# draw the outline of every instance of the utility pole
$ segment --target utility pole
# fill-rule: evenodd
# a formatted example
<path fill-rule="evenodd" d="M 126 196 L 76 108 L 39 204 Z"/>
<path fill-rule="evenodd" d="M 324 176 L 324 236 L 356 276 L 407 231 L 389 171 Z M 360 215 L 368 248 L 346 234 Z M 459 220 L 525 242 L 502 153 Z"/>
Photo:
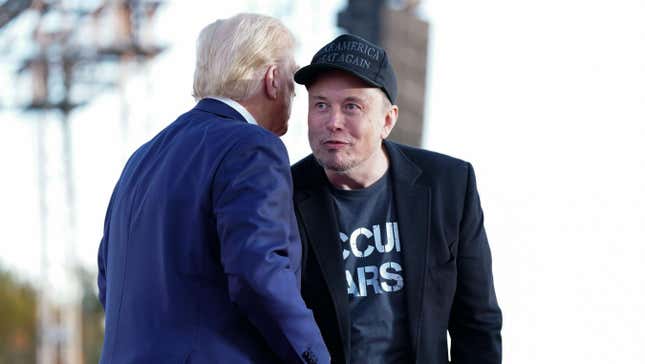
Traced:
<path fill-rule="evenodd" d="M 37 318 L 39 332 L 37 358 L 38 364 L 79 364 L 84 363 L 81 300 L 82 294 L 78 276 L 79 262 L 77 240 L 77 198 L 75 176 L 72 114 L 75 109 L 85 104 L 101 91 L 117 82 L 122 86 L 127 82 L 127 74 L 99 74 L 95 72 L 80 72 L 108 63 L 115 63 L 125 70 L 127 62 L 141 64 L 152 59 L 162 52 L 164 48 L 147 39 L 142 40 L 141 33 L 151 24 L 161 1 L 127 0 L 105 0 L 97 2 L 91 9 L 79 1 L 51 0 L 37 0 L 29 1 L 7 0 L 0 7 L 10 9 L 12 13 L 0 14 L 0 29 L 22 14 L 31 13 L 37 15 L 32 34 L 34 53 L 25 58 L 17 73 L 31 77 L 31 98 L 24 107 L 24 111 L 40 115 L 35 125 L 41 236 L 40 275 Z M 66 294 L 56 296 L 51 283 L 53 261 L 50 256 L 52 241 L 50 235 L 52 216 L 61 216 L 64 226 L 61 246 L 54 247 L 64 253 L 63 262 L 57 262 L 65 268 Z M 56 116 L 61 136 L 60 162 L 54 161 L 49 152 L 48 133 L 50 116 Z M 50 168 L 52 164 L 61 166 L 62 189 L 52 192 Z M 87 33 L 98 34 L 118 34 L 114 39 L 97 38 L 87 42 Z M 122 128 L 126 134 L 127 100 L 123 98 Z M 62 206 L 50 202 L 53 195 L 64 195 Z M 76 89 L 79 84 L 89 86 L 90 92 L 81 95 Z M 110 27 L 114 32 L 104 32 L 105 27 Z"/>

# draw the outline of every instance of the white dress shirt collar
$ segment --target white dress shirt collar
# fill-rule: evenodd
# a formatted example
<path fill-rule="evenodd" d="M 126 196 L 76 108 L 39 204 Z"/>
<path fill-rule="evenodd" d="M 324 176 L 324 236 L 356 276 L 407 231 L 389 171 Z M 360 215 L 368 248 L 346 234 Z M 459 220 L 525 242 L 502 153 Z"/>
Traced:
<path fill-rule="evenodd" d="M 207 97 L 209 98 L 217 100 L 222 102 L 226 104 L 241 114 L 246 121 L 251 124 L 258 125 L 257 121 L 255 119 L 251 113 L 242 105 L 236 101 L 232 99 L 224 97 Z"/>

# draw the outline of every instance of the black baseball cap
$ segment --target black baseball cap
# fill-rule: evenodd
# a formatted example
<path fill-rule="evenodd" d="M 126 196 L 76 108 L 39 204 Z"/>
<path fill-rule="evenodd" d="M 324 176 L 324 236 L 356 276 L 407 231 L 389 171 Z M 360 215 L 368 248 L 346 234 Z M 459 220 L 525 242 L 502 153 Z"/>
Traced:
<path fill-rule="evenodd" d="M 397 96 L 397 85 L 396 76 L 384 49 L 358 36 L 350 34 L 344 34 L 339 36 L 319 50 L 312 59 L 311 64 L 301 68 L 294 75 L 295 82 L 307 86 L 312 83 L 320 73 L 331 70 L 339 70 L 347 72 L 361 79 L 367 83 L 384 91 L 390 102 L 394 104 Z"/>

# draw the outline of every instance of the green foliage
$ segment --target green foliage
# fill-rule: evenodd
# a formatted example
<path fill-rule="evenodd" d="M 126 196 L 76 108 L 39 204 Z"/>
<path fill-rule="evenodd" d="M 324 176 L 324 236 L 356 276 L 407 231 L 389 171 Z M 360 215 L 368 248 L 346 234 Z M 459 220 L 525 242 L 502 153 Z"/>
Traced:
<path fill-rule="evenodd" d="M 82 271 L 78 273 L 80 280 L 83 294 L 81 304 L 82 309 L 83 351 L 83 355 L 85 363 L 98 363 L 99 361 L 103 342 L 104 328 L 104 311 L 98 299 L 96 289 L 96 276 L 86 271 Z"/>
<path fill-rule="evenodd" d="M 0 363 L 34 363 L 36 359 L 35 355 L 36 351 L 37 335 L 36 306 L 37 299 L 35 289 L 29 284 L 21 282 L 8 272 L 0 269 Z"/>
<path fill-rule="evenodd" d="M 30 284 L 20 281 L 13 275 L 0 267 L 0 364 L 36 363 L 38 337 L 37 324 L 37 292 Z M 77 273 L 81 283 L 82 291 L 81 307 L 82 311 L 82 326 L 83 358 L 85 363 L 95 363 L 99 361 L 103 338 L 103 326 L 104 314 L 95 291 L 95 275 L 81 269 Z M 52 307 L 55 317 L 59 317 L 57 307 Z"/>

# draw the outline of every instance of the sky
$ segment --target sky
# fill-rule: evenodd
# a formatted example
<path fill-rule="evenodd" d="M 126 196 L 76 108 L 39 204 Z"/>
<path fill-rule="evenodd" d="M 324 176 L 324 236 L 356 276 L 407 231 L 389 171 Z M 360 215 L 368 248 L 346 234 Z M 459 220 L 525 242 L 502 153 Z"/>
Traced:
<path fill-rule="evenodd" d="M 431 23 L 427 111 L 422 146 L 469 161 L 474 165 L 493 257 L 497 295 L 504 314 L 504 355 L 506 363 L 640 363 L 645 352 L 645 171 L 645 0 L 584 1 L 568 0 L 531 2 L 514 0 L 425 0 L 422 12 Z M 75 178 L 78 206 L 78 230 L 74 255 L 92 271 L 108 198 L 129 153 L 194 104 L 190 95 L 194 56 L 194 41 L 200 29 L 214 19 L 252 8 L 265 14 L 288 15 L 283 20 L 303 40 L 296 56 L 298 63 L 306 65 L 315 51 L 336 35 L 335 13 L 343 1 L 254 1 L 223 2 L 175 1 L 166 5 L 155 30 L 159 39 L 173 46 L 148 67 L 125 70 L 128 81 L 122 93 L 104 93 L 72 116 Z M 47 139 L 50 255 L 52 262 L 51 284 L 64 291 L 65 262 L 70 253 L 60 238 L 65 235 L 60 153 L 60 130 L 57 117 L 26 116 L 0 111 L 0 156 L 4 174 L 0 182 L 0 263 L 35 281 L 39 281 L 40 241 L 35 134 L 41 124 Z M 293 163 L 308 153 L 306 133 L 306 90 L 299 85 L 289 132 L 284 139 Z M 14 85 L 14 79 L 0 71 L 1 85 Z M 11 98 L 12 87 L 1 87 L 0 100 Z M 127 126 L 122 121 L 121 114 L 129 116 Z M 124 110 L 120 99 L 128 100 Z"/>
<path fill-rule="evenodd" d="M 645 1 L 610 1 L 441 1 L 430 1 L 433 36 L 429 117 L 424 135 L 425 147 L 472 161 L 475 168 L 493 255 L 496 289 L 504 315 L 505 361 L 511 363 L 639 363 L 645 355 L 645 268 L 645 49 Z"/>

